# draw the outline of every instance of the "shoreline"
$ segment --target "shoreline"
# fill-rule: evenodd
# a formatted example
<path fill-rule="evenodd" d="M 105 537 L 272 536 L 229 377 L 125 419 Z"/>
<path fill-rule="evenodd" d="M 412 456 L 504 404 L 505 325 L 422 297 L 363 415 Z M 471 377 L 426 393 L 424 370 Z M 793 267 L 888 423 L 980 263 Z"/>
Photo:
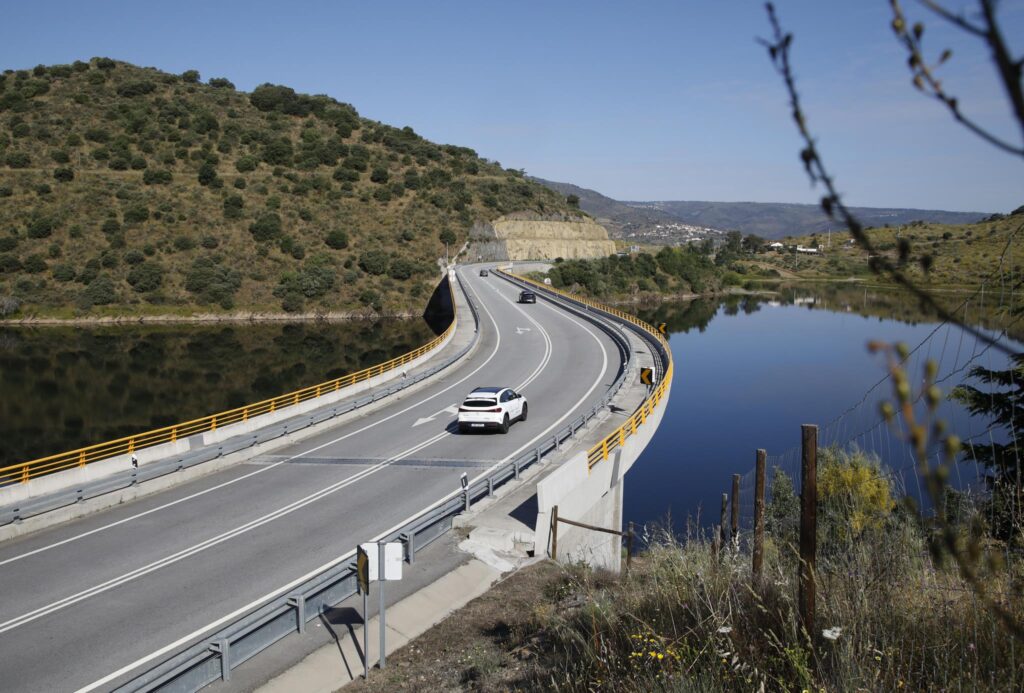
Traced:
<path fill-rule="evenodd" d="M 423 317 L 421 313 L 410 311 L 379 313 L 372 311 L 356 311 L 309 313 L 295 313 L 248 311 L 221 314 L 211 313 L 192 315 L 135 315 L 87 316 L 72 318 L 54 318 L 30 316 L 0 320 L 0 327 L 95 326 L 123 326 L 141 324 L 205 324 L 230 323 L 299 322 L 341 322 L 359 320 L 406 319 Z"/>

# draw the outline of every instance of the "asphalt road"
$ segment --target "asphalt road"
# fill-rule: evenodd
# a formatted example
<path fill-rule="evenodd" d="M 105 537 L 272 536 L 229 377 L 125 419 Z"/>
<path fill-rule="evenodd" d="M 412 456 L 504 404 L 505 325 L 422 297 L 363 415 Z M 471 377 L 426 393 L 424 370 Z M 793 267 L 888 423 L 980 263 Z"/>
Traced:
<path fill-rule="evenodd" d="M 168 491 L 0 545 L 0 690 L 43 691 L 106 690 L 106 679 L 323 565 L 403 521 L 457 488 L 463 471 L 472 476 L 530 448 L 597 402 L 614 380 L 622 365 L 618 347 L 599 328 L 541 299 L 536 305 L 516 305 L 518 289 L 495 275 L 482 279 L 473 267 L 459 270 L 481 310 L 481 341 L 472 356 L 427 387 L 305 441 Z M 523 393 L 529 404 L 529 420 L 514 424 L 508 434 L 458 434 L 454 426 L 456 406 L 472 388 L 487 385 L 510 386 Z"/>

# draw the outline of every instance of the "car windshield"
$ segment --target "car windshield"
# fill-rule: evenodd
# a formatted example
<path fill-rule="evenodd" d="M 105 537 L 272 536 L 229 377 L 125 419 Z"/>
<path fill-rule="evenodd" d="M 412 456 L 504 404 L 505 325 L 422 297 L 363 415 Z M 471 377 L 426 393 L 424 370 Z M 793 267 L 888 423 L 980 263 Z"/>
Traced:
<path fill-rule="evenodd" d="M 492 407 L 496 406 L 497 402 L 495 399 L 472 398 L 466 400 L 463 404 L 464 407 L 473 408 L 479 408 Z"/>

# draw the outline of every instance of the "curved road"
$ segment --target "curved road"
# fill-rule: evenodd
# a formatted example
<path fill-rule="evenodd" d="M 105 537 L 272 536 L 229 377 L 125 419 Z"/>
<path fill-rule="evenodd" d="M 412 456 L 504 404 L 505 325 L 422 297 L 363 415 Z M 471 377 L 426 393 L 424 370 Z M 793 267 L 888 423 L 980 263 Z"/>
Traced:
<path fill-rule="evenodd" d="M 472 266 L 459 272 L 480 310 L 480 342 L 473 354 L 438 380 L 379 409 L 296 444 L 166 492 L 0 545 L 0 678 L 6 691 L 71 691 L 92 686 L 101 691 L 111 675 L 352 550 L 355 545 L 392 528 L 457 488 L 463 471 L 473 477 L 490 466 L 529 449 L 596 403 L 612 384 L 623 364 L 619 348 L 600 328 L 541 299 L 536 305 L 516 305 L 518 288 L 494 275 L 483 279 Z M 529 401 L 530 420 L 514 424 L 508 434 L 457 434 L 453 409 L 474 386 L 506 385 L 522 391 Z"/>

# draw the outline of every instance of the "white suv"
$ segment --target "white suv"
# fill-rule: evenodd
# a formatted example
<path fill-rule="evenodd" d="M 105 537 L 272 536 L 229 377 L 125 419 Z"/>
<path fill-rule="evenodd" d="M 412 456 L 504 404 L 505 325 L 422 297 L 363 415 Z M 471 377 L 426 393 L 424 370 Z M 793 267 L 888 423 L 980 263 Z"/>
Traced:
<path fill-rule="evenodd" d="M 518 420 L 526 421 L 528 412 L 528 404 L 523 396 L 506 387 L 480 387 L 471 392 L 460 407 L 458 413 L 458 423 L 460 432 L 467 432 L 473 430 L 496 429 L 503 433 L 507 433 L 511 423 Z"/>

